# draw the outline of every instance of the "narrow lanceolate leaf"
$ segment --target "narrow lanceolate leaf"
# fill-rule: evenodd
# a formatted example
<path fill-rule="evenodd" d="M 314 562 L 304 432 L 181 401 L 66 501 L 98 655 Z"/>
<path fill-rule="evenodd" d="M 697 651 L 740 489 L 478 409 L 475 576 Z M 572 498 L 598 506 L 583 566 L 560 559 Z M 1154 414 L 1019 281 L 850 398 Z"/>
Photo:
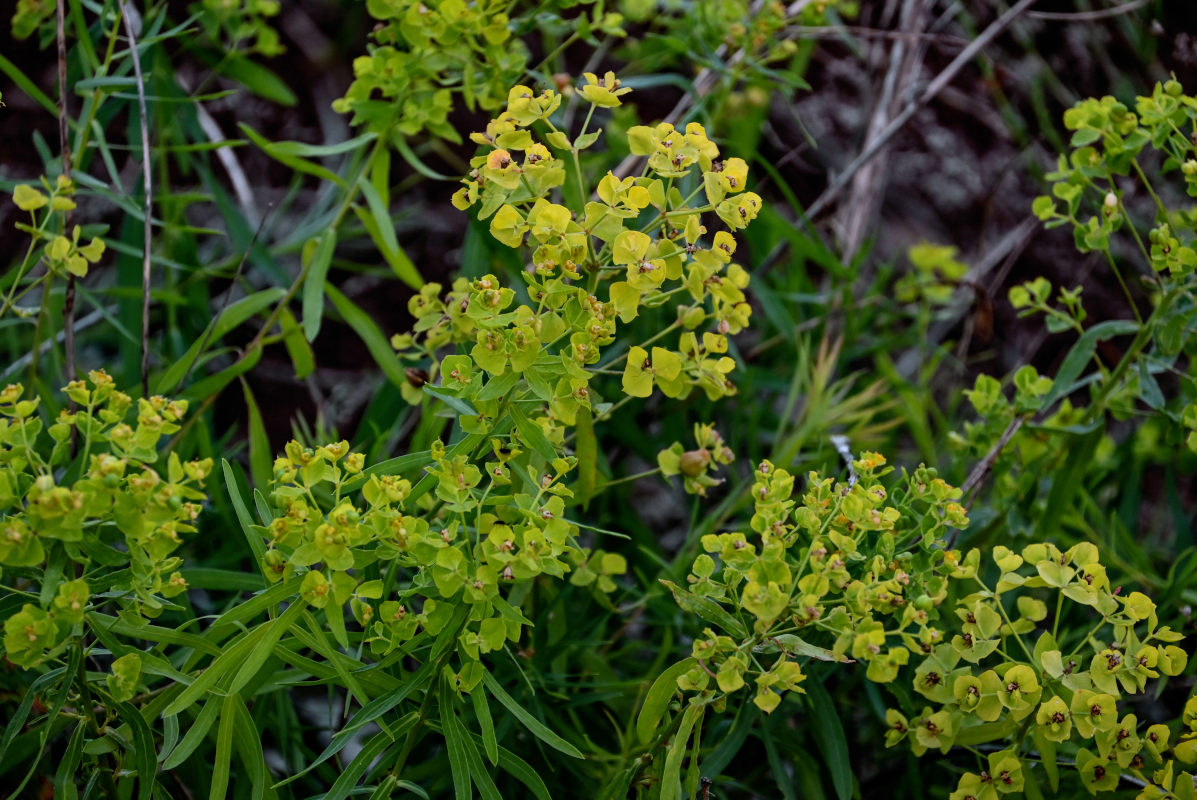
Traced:
<path fill-rule="evenodd" d="M 296 379 L 302 380 L 310 375 L 315 369 L 315 357 L 304 329 L 296 320 L 294 316 L 288 309 L 283 308 L 279 316 L 279 323 L 282 333 L 284 345 L 292 361 Z"/>
<path fill-rule="evenodd" d="M 573 745 L 554 732 L 534 717 L 520 704 L 510 697 L 489 671 L 484 671 L 482 681 L 488 691 L 534 735 L 547 745 L 569 756 L 576 758 L 584 758 L 583 754 Z"/>
<path fill-rule="evenodd" d="M 213 763 L 209 796 L 210 800 L 222 800 L 226 798 L 230 774 L 233 734 L 236 721 L 236 709 L 237 695 L 227 695 L 221 705 L 219 725 Z"/>
<path fill-rule="evenodd" d="M 337 238 L 335 230 L 330 228 L 314 240 L 315 244 L 306 269 L 302 294 L 302 314 L 304 334 L 308 342 L 313 341 L 319 332 L 323 315 L 324 299 L 324 288 L 336 246 Z"/>
<path fill-rule="evenodd" d="M 442 730 L 450 763 L 450 772 L 456 800 L 472 800 L 469 764 L 465 752 L 465 745 L 462 734 L 459 729 L 459 723 L 453 711 L 453 694 L 446 688 L 447 684 L 442 681 L 438 705 Z"/>
<path fill-rule="evenodd" d="M 498 765 L 498 750 L 496 734 L 485 691 L 476 691 L 471 693 L 471 698 L 482 734 L 484 749 L 488 759 L 492 765 Z"/>
<path fill-rule="evenodd" d="M 680 800 L 681 784 L 681 765 L 683 756 L 687 748 L 691 733 L 696 723 L 702 717 L 705 706 L 688 705 L 683 714 L 679 729 L 667 751 L 662 777 L 660 800 Z"/>
<path fill-rule="evenodd" d="M 205 696 L 216 684 L 219 680 L 242 666 L 265 637 L 269 635 L 273 627 L 279 623 L 279 618 L 247 632 L 240 637 L 209 665 L 163 712 L 163 716 L 178 714 Z"/>
<path fill-rule="evenodd" d="M 809 680 L 804 685 L 807 690 L 806 696 L 811 708 L 811 720 L 817 745 L 830 772 L 834 789 L 839 800 L 848 800 L 852 795 L 854 781 L 846 737 L 837 711 L 826 689 L 816 680 Z"/>
<path fill-rule="evenodd" d="M 293 602 L 281 616 L 265 624 L 269 629 L 241 665 L 228 688 L 229 693 L 237 693 L 255 676 L 272 654 L 274 647 L 295 623 L 304 609 L 304 604 L 300 602 Z"/>
<path fill-rule="evenodd" d="M 326 168 L 307 159 L 289 153 L 285 147 L 279 147 L 279 143 L 272 142 L 266 137 L 244 123 L 239 123 L 239 127 L 248 138 L 268 155 L 283 164 L 299 172 L 312 175 L 331 182 L 343 189 L 347 186 L 342 178 Z"/>
<path fill-rule="evenodd" d="M 201 348 L 214 346 L 228 333 L 282 298 L 286 293 L 284 289 L 276 287 L 257 292 L 241 299 L 227 306 L 217 319 L 209 325 L 209 330 L 198 338 L 181 357 L 171 365 L 159 380 L 155 388 L 156 393 L 168 395 L 175 394 L 179 383 L 195 361 L 201 354 Z"/>
<path fill-rule="evenodd" d="M 747 628 L 716 601 L 708 597 L 697 595 L 684 589 L 669 581 L 663 579 L 659 581 L 670 590 L 680 608 L 686 611 L 696 614 L 706 621 L 718 626 L 735 638 L 741 639 L 747 637 Z"/>
<path fill-rule="evenodd" d="M 537 771 L 512 752 L 502 747 L 497 747 L 500 768 L 507 772 L 525 785 L 537 800 L 552 800 L 547 787 Z M 470 731 L 470 735 L 475 741 L 475 745 L 482 742 L 482 737 Z"/>
<path fill-rule="evenodd" d="M 270 785 L 270 774 L 265 761 L 262 741 L 257 727 L 243 699 L 238 695 L 232 695 L 235 699 L 236 724 L 234 728 L 234 742 L 238 755 L 244 766 L 249 778 L 251 789 L 250 800 L 261 800 L 278 797 Z"/>
<path fill-rule="evenodd" d="M 31 710 L 34 700 L 45 692 L 49 686 L 61 679 L 66 671 L 62 666 L 40 676 L 30 685 L 6 726 L 3 735 L 0 739 L 0 763 L 3 763 L 4 757 L 12 743 L 20 732 Z"/>
<path fill-rule="evenodd" d="M 1139 323 L 1127 320 L 1109 320 L 1097 324 L 1085 331 L 1078 339 L 1066 356 L 1054 380 L 1052 388 L 1042 402 L 1042 408 L 1048 409 L 1058 400 L 1068 395 L 1077 388 L 1081 374 L 1095 353 L 1098 342 L 1117 336 L 1135 333 L 1139 330 Z"/>
<path fill-rule="evenodd" d="M 591 410 L 583 406 L 577 411 L 576 422 L 575 455 L 578 461 L 578 479 L 575 493 L 583 508 L 587 508 L 590 500 L 594 495 L 597 487 L 598 465 L 598 447 Z"/>
<path fill-rule="evenodd" d="M 350 763 L 344 767 L 328 793 L 324 796 L 324 800 L 342 800 L 349 797 L 368 768 L 378 756 L 383 754 L 389 747 L 394 746 L 398 747 L 399 743 L 394 742 L 385 732 L 381 732 L 371 737 Z"/>
<path fill-rule="evenodd" d="M 241 383 L 247 410 L 247 429 L 249 441 L 249 458 L 252 475 L 255 485 L 266 486 L 270 479 L 273 456 L 259 407 L 247 381 L 242 376 Z"/>
<path fill-rule="evenodd" d="M 137 770 L 138 792 L 138 800 L 152 800 L 156 783 L 157 763 L 153 737 L 149 727 L 136 707 L 128 703 L 120 703 L 117 707 L 117 712 L 121 720 L 127 724 L 132 732 L 133 746 L 132 761 Z"/>
<path fill-rule="evenodd" d="M 388 209 L 383 199 L 373 184 L 364 175 L 359 182 L 359 187 L 367 201 L 369 214 L 362 212 L 358 215 L 380 251 L 398 278 L 417 290 L 423 286 L 423 281 L 413 263 L 399 245 Z"/>
<path fill-rule="evenodd" d="M 510 405 L 510 413 L 520 439 L 547 461 L 551 462 L 556 456 L 556 450 L 547 438 L 540 426 L 531 420 L 517 404 Z"/>
<path fill-rule="evenodd" d="M 223 702 L 221 698 L 212 697 L 205 703 L 193 722 L 187 729 L 186 733 L 175 748 L 165 758 L 162 765 L 165 770 L 172 770 L 185 762 L 196 749 L 204 740 L 212 726 L 218 718 L 220 709 Z"/>
<path fill-rule="evenodd" d="M 232 503 L 243 533 L 260 569 L 264 569 L 263 560 L 265 548 L 262 538 L 251 530 L 254 523 L 243 493 L 244 480 L 241 476 L 239 468 L 232 465 L 227 460 L 222 459 L 222 469 L 225 481 L 225 486 Z"/>
<path fill-rule="evenodd" d="M 637 736 L 642 745 L 649 743 L 662 720 L 674 695 L 678 691 L 677 679 L 695 665 L 696 659 L 687 658 L 669 667 L 658 676 L 647 693 L 636 722 Z"/>

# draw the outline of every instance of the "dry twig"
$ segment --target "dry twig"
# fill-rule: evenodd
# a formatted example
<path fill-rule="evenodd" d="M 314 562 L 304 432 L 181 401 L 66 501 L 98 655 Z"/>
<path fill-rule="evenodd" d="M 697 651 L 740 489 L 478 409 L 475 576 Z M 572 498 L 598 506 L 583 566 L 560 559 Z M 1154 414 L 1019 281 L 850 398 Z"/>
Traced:
<path fill-rule="evenodd" d="M 968 63 L 1022 13 L 1034 4 L 1037 0 L 1021 0 L 992 23 L 937 76 L 918 97 L 906 106 L 870 143 L 867 148 L 842 171 L 807 210 L 807 216 L 812 220 L 830 204 L 861 168 L 870 162 L 919 110 L 929 103 L 943 88 L 947 86 Z"/>

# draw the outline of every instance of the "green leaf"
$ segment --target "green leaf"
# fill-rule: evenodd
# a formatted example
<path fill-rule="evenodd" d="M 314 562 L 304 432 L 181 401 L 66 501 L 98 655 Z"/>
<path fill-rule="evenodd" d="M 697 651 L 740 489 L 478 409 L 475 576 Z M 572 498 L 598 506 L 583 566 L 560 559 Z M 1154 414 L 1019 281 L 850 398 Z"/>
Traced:
<path fill-rule="evenodd" d="M 1078 339 L 1066 356 L 1054 380 L 1054 384 L 1041 403 L 1041 408 L 1048 409 L 1058 400 L 1068 395 L 1078 387 L 1078 379 L 1086 366 L 1093 357 L 1098 342 L 1117 336 L 1136 333 L 1141 328 L 1137 322 L 1126 320 L 1109 320 L 1095 325 L 1084 332 Z"/>
<path fill-rule="evenodd" d="M 165 757 L 162 763 L 163 770 L 172 770 L 182 764 L 196 749 L 203 741 L 211 727 L 218 717 L 223 700 L 214 696 L 205 703 L 193 722 L 188 728 L 186 733 L 178 744 L 169 754 L 163 753 Z"/>
<path fill-rule="evenodd" d="M 475 400 L 482 402 L 506 397 L 521 379 L 521 374 L 512 371 L 488 381 L 482 389 L 474 396 Z"/>
<path fill-rule="evenodd" d="M 237 720 L 234 730 L 234 742 L 239 756 L 249 777 L 251 789 L 250 800 L 263 800 L 268 794 L 272 798 L 277 796 L 269 786 L 270 774 L 265 761 L 262 743 L 258 728 L 240 695 L 231 695 L 235 702 L 235 709 Z"/>
<path fill-rule="evenodd" d="M 770 640 L 790 655 L 812 658 L 824 661 L 831 661 L 851 664 L 852 660 L 843 655 L 838 655 L 828 649 L 811 644 L 794 634 L 780 634 Z M 758 645 L 753 651 L 758 651 L 762 649 L 762 645 Z"/>
<path fill-rule="evenodd" d="M 253 369 L 259 361 L 263 351 L 262 347 L 256 347 L 237 360 L 233 364 L 217 373 L 195 383 L 175 395 L 190 402 L 199 402 L 207 398 L 220 393 L 227 385 L 240 376 Z"/>
<path fill-rule="evenodd" d="M 390 343 L 370 317 L 331 284 L 325 283 L 325 290 L 337 311 L 348 325 L 357 333 L 388 380 L 397 387 L 404 385 L 407 381 L 404 370 Z"/>
<path fill-rule="evenodd" d="M 794 787 L 794 782 L 787 773 L 786 765 L 779 756 L 774 736 L 771 732 L 767 724 L 762 731 L 762 739 L 766 749 L 766 758 L 777 785 L 785 800 L 797 800 Z"/>
<path fill-rule="evenodd" d="M 222 459 L 222 466 L 225 482 L 225 486 L 233 505 L 236 515 L 259 570 L 265 569 L 263 562 L 265 547 L 261 537 L 251 529 L 254 523 L 242 494 L 243 476 L 239 467 L 234 467 L 226 459 Z"/>
<path fill-rule="evenodd" d="M 369 132 L 342 142 L 329 145 L 316 145 L 295 141 L 280 141 L 272 143 L 272 147 L 279 153 L 303 157 L 316 158 L 337 155 L 360 149 L 377 138 L 377 133 Z"/>
<path fill-rule="evenodd" d="M 518 756 L 503 747 L 497 747 L 499 767 L 523 783 L 537 800 L 551 800 L 548 789 L 539 773 Z M 471 737 L 477 742 L 482 742 L 482 737 L 469 731 Z"/>
<path fill-rule="evenodd" d="M 93 629 L 101 628 L 106 632 L 142 641 L 150 641 L 187 647 L 212 655 L 219 655 L 222 651 L 220 647 L 198 636 L 174 629 L 145 624 L 134 625 L 118 618 L 89 611 L 86 616 L 88 626 Z"/>
<path fill-rule="evenodd" d="M 839 715 L 822 683 L 815 677 L 803 683 L 811 713 L 809 720 L 816 743 L 830 772 L 833 786 L 839 800 L 847 800 L 852 796 L 854 780 L 846 738 Z"/>
<path fill-rule="evenodd" d="M 395 691 L 371 701 L 360 709 L 349 722 L 334 737 L 322 753 L 302 770 L 289 776 L 275 784 L 275 788 L 281 787 L 299 778 L 341 751 L 354 739 L 361 729 L 396 706 L 412 692 L 418 689 L 431 690 L 426 684 L 428 675 L 432 674 L 433 663 L 429 662 L 419 671 L 405 680 L 403 686 Z M 380 735 L 401 736 L 419 723 L 419 714 L 413 710 L 402 717 L 396 722 L 392 724 Z"/>
<path fill-rule="evenodd" d="M 256 292 L 231 304 L 209 325 L 208 330 L 195 341 L 188 349 L 159 379 L 154 390 L 156 394 L 171 395 L 176 394 L 180 382 L 191 365 L 201 354 L 200 346 L 212 347 L 228 333 L 285 296 L 286 290 L 277 287 Z"/>
<path fill-rule="evenodd" d="M 736 639 L 743 639 L 748 637 L 747 627 L 714 600 L 708 597 L 696 595 L 667 580 L 662 579 L 659 581 L 671 591 L 679 607 L 686 611 L 697 615 L 706 621 L 718 626 Z"/>
<path fill-rule="evenodd" d="M 1057 759 L 1056 742 L 1047 739 L 1038 726 L 1032 726 L 1032 737 L 1041 758 L 1041 763 L 1048 778 L 1049 786 L 1054 795 L 1059 789 L 1059 771 Z"/>
<path fill-rule="evenodd" d="M 407 163 L 420 174 L 433 180 L 444 181 L 456 181 L 458 178 L 442 174 L 430 168 L 414 153 L 404 137 L 400 135 L 394 135 L 391 140 L 396 149 Z"/>
<path fill-rule="evenodd" d="M 54 793 L 53 797 L 73 800 L 78 797 L 77 788 L 74 781 L 80 766 L 83 754 L 83 745 L 86 740 L 87 726 L 77 724 L 64 754 L 58 764 L 54 780 Z"/>
<path fill-rule="evenodd" d="M 277 74 L 256 61 L 235 54 L 233 57 L 219 62 L 213 70 L 240 83 L 253 93 L 276 104 L 290 107 L 295 105 L 297 101 L 296 95 Z"/>
<path fill-rule="evenodd" d="M 271 450 L 260 410 L 247 381 L 240 378 L 247 411 L 247 428 L 249 443 L 249 460 L 254 483 L 260 486 L 266 486 L 272 475 L 273 454 Z"/>
<path fill-rule="evenodd" d="M 472 407 L 467 401 L 443 391 L 429 384 L 424 384 L 422 390 L 424 393 L 441 401 L 458 414 L 462 416 L 474 416 L 478 414 L 477 410 Z"/>
<path fill-rule="evenodd" d="M 302 582 L 302 576 L 294 576 L 289 579 L 259 591 L 250 598 L 231 607 L 217 618 L 205 633 L 206 637 L 214 636 L 221 637 L 236 633 L 248 622 L 282 601 L 289 600 L 297 593 Z M 218 654 L 222 651 L 217 649 Z"/>
<path fill-rule="evenodd" d="M 210 800 L 224 800 L 229 781 L 233 738 L 233 729 L 235 725 L 235 706 L 238 695 L 228 694 L 221 705 L 220 719 L 213 762 L 209 796 Z"/>
<path fill-rule="evenodd" d="M 151 731 L 140 712 L 131 704 L 122 702 L 116 705 L 116 710 L 119 718 L 129 725 L 133 735 L 132 750 L 130 754 L 137 771 L 138 783 L 138 792 L 137 796 L 139 800 L 152 800 L 155 786 L 157 785 L 156 774 L 157 769 L 156 754 Z"/>
<path fill-rule="evenodd" d="M 398 745 L 385 731 L 376 734 L 370 738 L 349 764 L 342 768 L 340 774 L 326 795 L 323 800 L 344 800 L 352 794 L 355 787 L 370 765 L 391 746 Z"/>
<path fill-rule="evenodd" d="M 211 690 L 220 679 L 247 660 L 259 642 L 269 634 L 272 625 L 278 624 L 278 619 L 245 632 L 230 645 L 187 687 L 162 711 L 163 717 L 177 714 L 189 707 Z"/>
<path fill-rule="evenodd" d="M 509 412 L 516 428 L 520 439 L 549 463 L 557 456 L 557 452 L 545 435 L 541 427 L 530 420 L 519 405 L 513 403 L 509 407 Z"/>
<path fill-rule="evenodd" d="M 292 603 L 280 617 L 266 623 L 262 627 L 270 629 L 242 663 L 227 689 L 228 693 L 237 693 L 252 679 L 271 656 L 275 646 L 294 624 L 304 609 L 304 603 L 297 601 Z"/>
<path fill-rule="evenodd" d="M 394 229 L 394 225 L 388 209 L 373 184 L 364 176 L 357 182 L 369 208 L 369 215 L 362 213 L 358 214 L 378 248 L 398 278 L 416 290 L 422 287 L 424 283 L 414 264 L 399 245 Z"/>
<path fill-rule="evenodd" d="M 298 322 L 288 308 L 282 308 L 279 317 L 279 324 L 282 331 L 284 345 L 292 361 L 294 367 L 296 379 L 301 380 L 310 375 L 315 369 L 315 361 L 313 352 L 310 346 L 303 327 Z"/>
<path fill-rule="evenodd" d="M 674 696 L 678 692 L 677 679 L 692 668 L 696 663 L 695 658 L 688 658 L 674 664 L 662 672 L 654 681 L 646 695 L 635 724 L 637 736 L 641 744 L 647 745 L 652 739 L 654 733 L 659 726 Z"/>
<path fill-rule="evenodd" d="M 502 687 L 489 671 L 483 671 L 482 683 L 490 693 L 494 697 L 535 736 L 550 747 L 574 758 L 584 758 L 583 754 L 575 747 L 534 717 L 520 704 L 504 691 Z"/>
<path fill-rule="evenodd" d="M 456 800 L 472 800 L 470 770 L 460 725 L 453 710 L 453 700 L 451 691 L 447 687 L 447 682 L 442 679 L 438 707 L 442 730 L 445 739 L 450 765 L 450 772 Z"/>
<path fill-rule="evenodd" d="M 680 774 L 682 758 L 686 750 L 693 728 L 704 712 L 706 706 L 687 705 L 682 717 L 680 725 L 667 751 L 661 782 L 660 800 L 680 800 L 681 778 Z"/>
<path fill-rule="evenodd" d="M 329 228 L 318 237 L 308 242 L 315 242 L 305 273 L 302 296 L 302 314 L 304 334 L 308 342 L 314 341 L 320 330 L 324 305 L 324 289 L 337 242 L 336 228 Z"/>
<path fill-rule="evenodd" d="M 575 453 L 578 463 L 578 476 L 575 494 L 579 503 L 586 509 L 597 488 L 598 464 L 598 445 L 591 410 L 586 407 L 580 407 L 577 412 L 575 423 Z"/>
<path fill-rule="evenodd" d="M 66 671 L 65 667 L 59 667 L 37 677 L 25 691 L 17 707 L 5 728 L 3 736 L 0 740 L 0 763 L 5 763 L 4 758 L 16 737 L 21 731 L 29 714 L 35 699 L 43 695 L 49 686 L 63 676 Z"/>
<path fill-rule="evenodd" d="M 0 53 L 0 70 L 19 88 L 52 116 L 57 116 L 58 112 L 56 103 L 37 87 L 35 83 L 31 80 L 9 60 Z"/>
<path fill-rule="evenodd" d="M 484 748 L 488 759 L 492 765 L 498 765 L 498 752 L 497 739 L 485 691 L 475 691 L 470 694 L 481 732 Z"/>
<path fill-rule="evenodd" d="M 1148 366 L 1147 360 L 1143 359 L 1138 362 L 1139 390 L 1139 396 L 1148 407 L 1157 411 L 1163 408 L 1166 403 L 1166 399 L 1157 381 Z"/>
<path fill-rule="evenodd" d="M 245 123 L 239 123 L 239 127 L 246 136 L 257 146 L 270 157 L 298 172 L 312 175 L 320 179 L 334 184 L 343 190 L 347 188 L 345 182 L 342 178 L 326 168 L 320 165 L 303 158 L 289 154 L 277 148 L 274 143 Z"/>

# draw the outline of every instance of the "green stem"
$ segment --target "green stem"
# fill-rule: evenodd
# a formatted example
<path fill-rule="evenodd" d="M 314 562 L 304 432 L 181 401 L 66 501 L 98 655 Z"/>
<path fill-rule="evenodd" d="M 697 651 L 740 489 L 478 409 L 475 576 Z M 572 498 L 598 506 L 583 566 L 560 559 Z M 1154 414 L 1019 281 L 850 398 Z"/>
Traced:
<path fill-rule="evenodd" d="M 36 385 L 38 362 L 44 321 L 46 314 L 46 309 L 49 299 L 52 273 L 47 272 L 45 278 L 40 281 L 45 283 L 41 302 L 35 326 L 33 342 L 31 346 L 29 374 L 30 392 L 36 393 Z"/>
<path fill-rule="evenodd" d="M 602 484 L 602 488 L 606 488 L 624 483 L 630 482 L 655 475 L 661 472 L 660 468 L 656 468 L 620 478 Z"/>
<path fill-rule="evenodd" d="M 1142 319 L 1140 313 L 1131 293 L 1121 273 L 1108 249 L 1103 251 L 1107 261 L 1117 280 L 1128 302 L 1136 321 L 1142 324 Z M 1127 222 L 1133 233 L 1135 228 Z M 1136 241 L 1138 238 L 1137 232 L 1135 233 Z"/>
<path fill-rule="evenodd" d="M 397 776 L 402 775 L 402 771 L 421 733 L 421 729 L 433 705 L 436 692 L 436 685 L 441 680 L 440 673 L 446 663 L 453 653 L 455 649 L 450 647 L 438 658 L 435 667 L 431 673 L 430 684 L 425 690 L 425 695 L 418 712 L 418 720 L 408 733 L 401 751 L 390 773 Z"/>
<path fill-rule="evenodd" d="M 1163 221 L 1167 221 L 1167 210 L 1165 206 L 1154 190 L 1149 180 L 1136 159 L 1132 159 L 1131 163 L 1147 191 L 1153 200 Z"/>
<path fill-rule="evenodd" d="M 1173 291 L 1165 293 L 1159 304 L 1148 319 L 1142 326 L 1121 360 L 1102 386 L 1090 407 L 1084 421 L 1091 422 L 1101 413 L 1105 412 L 1105 403 L 1129 368 L 1131 364 L 1151 339 L 1151 333 L 1154 323 L 1165 315 L 1180 292 Z"/>

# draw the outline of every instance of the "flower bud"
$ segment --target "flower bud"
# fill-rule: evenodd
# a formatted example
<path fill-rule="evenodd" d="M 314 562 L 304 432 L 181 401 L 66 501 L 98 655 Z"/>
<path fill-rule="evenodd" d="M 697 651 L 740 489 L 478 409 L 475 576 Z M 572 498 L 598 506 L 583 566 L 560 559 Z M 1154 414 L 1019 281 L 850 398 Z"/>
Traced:
<path fill-rule="evenodd" d="M 710 463 L 711 457 L 709 451 L 704 448 L 687 451 L 682 454 L 679 459 L 679 469 L 682 474 L 688 477 L 697 477 L 703 474 Z"/>

